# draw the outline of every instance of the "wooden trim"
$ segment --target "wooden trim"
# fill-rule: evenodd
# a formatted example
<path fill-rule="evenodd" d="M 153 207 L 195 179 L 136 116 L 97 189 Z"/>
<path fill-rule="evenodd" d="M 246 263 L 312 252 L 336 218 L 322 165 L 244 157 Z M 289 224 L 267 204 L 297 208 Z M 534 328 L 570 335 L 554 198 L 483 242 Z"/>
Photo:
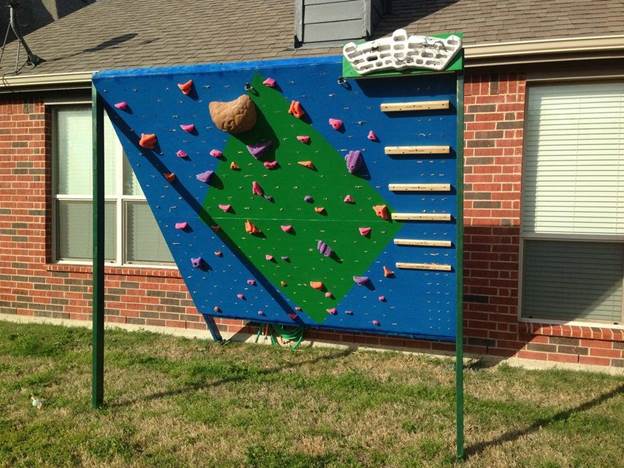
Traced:
<path fill-rule="evenodd" d="M 451 221 L 451 214 L 447 213 L 392 213 L 391 216 L 392 220 L 401 221 Z"/>
<path fill-rule="evenodd" d="M 442 240 L 434 240 L 412 239 L 394 239 L 394 245 L 409 246 L 436 247 L 452 247 L 452 241 Z"/>
<path fill-rule="evenodd" d="M 452 266 L 448 264 L 419 263 L 396 262 L 395 267 L 401 269 L 421 270 L 440 271 L 452 271 Z"/>
<path fill-rule="evenodd" d="M 384 148 L 385 154 L 390 155 L 420 154 L 450 154 L 450 147 L 442 145 L 443 146 L 387 146 Z"/>
<path fill-rule="evenodd" d="M 450 192 L 451 188 L 451 184 L 429 184 L 407 183 L 392 183 L 388 185 L 388 190 L 396 192 Z"/>
<path fill-rule="evenodd" d="M 435 110 L 446 110 L 450 108 L 450 104 L 449 100 L 440 100 L 436 101 L 422 101 L 410 102 L 388 103 L 380 103 L 380 110 L 383 112 L 405 112 L 412 111 Z"/>

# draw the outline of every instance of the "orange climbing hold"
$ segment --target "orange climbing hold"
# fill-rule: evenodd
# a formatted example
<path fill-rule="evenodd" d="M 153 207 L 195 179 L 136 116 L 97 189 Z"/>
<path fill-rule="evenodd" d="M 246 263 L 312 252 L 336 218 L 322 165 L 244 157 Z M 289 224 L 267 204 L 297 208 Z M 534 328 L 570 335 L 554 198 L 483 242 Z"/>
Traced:
<path fill-rule="evenodd" d="M 178 83 L 177 85 L 180 90 L 184 95 L 188 95 L 191 93 L 193 86 L 193 81 L 191 80 L 186 81 L 188 82 L 182 83 Z"/>
<path fill-rule="evenodd" d="M 324 285 L 322 282 L 318 281 L 312 281 L 308 284 L 310 284 L 310 287 L 316 290 L 320 290 L 324 289 Z"/>
<path fill-rule="evenodd" d="M 387 205 L 375 205 L 374 204 L 373 209 L 375 212 L 376 216 L 377 216 L 385 220 L 391 219 L 390 218 L 390 216 L 389 211 Z"/>
<path fill-rule="evenodd" d="M 168 182 L 173 182 L 176 178 L 175 174 L 171 172 L 168 172 L 163 174 L 166 180 L 170 181 Z"/>
<path fill-rule="evenodd" d="M 315 169 L 315 167 L 312 161 L 298 161 L 298 164 L 309 169 Z"/>
<path fill-rule="evenodd" d="M 383 266 L 383 273 L 385 278 L 389 278 L 394 276 L 394 272 L 385 266 Z"/>
<path fill-rule="evenodd" d="M 299 119 L 301 119 L 305 114 L 300 102 L 296 100 L 292 100 L 289 107 L 288 113 Z"/>
<path fill-rule="evenodd" d="M 232 161 L 229 166 L 231 170 L 239 170 L 240 168 L 238 164 L 234 161 Z"/>
<path fill-rule="evenodd" d="M 326 211 L 324 207 L 316 207 L 315 206 L 314 211 L 319 214 L 324 214 Z"/>
<path fill-rule="evenodd" d="M 156 134 L 143 134 L 142 132 L 139 142 L 139 146 L 143 148 L 150 149 L 154 149 L 156 146 L 157 142 L 157 138 Z"/>
<path fill-rule="evenodd" d="M 259 228 L 256 227 L 253 223 L 248 220 L 246 220 L 244 225 L 245 229 L 246 232 L 253 235 L 258 234 L 261 232 Z"/>

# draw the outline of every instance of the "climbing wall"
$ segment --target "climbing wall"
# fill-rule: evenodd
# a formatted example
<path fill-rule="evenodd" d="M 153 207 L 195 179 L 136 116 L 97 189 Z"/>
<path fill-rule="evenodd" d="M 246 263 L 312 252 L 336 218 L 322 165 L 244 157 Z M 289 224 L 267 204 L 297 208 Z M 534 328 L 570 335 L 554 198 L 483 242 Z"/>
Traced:
<path fill-rule="evenodd" d="M 326 58 L 100 72 L 93 80 L 198 310 L 208 315 L 323 328 L 354 330 L 454 340 L 457 291 L 457 101 L 454 73 L 340 82 L 340 58 Z"/>

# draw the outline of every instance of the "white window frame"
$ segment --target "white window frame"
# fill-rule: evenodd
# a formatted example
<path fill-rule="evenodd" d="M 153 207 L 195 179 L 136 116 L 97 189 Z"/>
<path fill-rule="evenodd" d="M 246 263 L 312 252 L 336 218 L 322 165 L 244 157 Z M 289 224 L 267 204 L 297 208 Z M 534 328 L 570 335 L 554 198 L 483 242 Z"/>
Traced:
<path fill-rule="evenodd" d="M 116 230 L 115 260 L 104 260 L 107 266 L 131 268 L 170 269 L 177 269 L 175 262 L 128 262 L 126 251 L 126 203 L 134 201 L 147 202 L 144 195 L 124 195 L 124 155 L 121 143 L 117 139 L 115 147 L 118 156 L 114 175 L 117 179 L 117 195 L 113 197 L 105 196 L 105 202 L 115 202 Z M 52 223 L 51 236 L 51 261 L 56 264 L 77 265 L 91 265 L 93 261 L 77 259 L 59 259 L 57 249 L 58 232 L 57 227 L 58 216 L 57 201 L 61 200 L 78 201 L 92 201 L 92 195 L 73 195 L 57 194 L 58 188 L 57 120 L 56 113 L 58 109 L 67 108 L 77 108 L 81 107 L 91 109 L 91 101 L 77 100 L 66 102 L 50 102 L 45 104 L 50 110 L 51 126 L 51 167 L 52 171 L 51 186 L 52 193 L 51 214 Z"/>
<path fill-rule="evenodd" d="M 524 247 L 525 241 L 537 240 L 550 241 L 559 241 L 619 243 L 624 243 L 624 236 L 608 235 L 568 234 L 523 233 L 523 225 L 522 206 L 520 207 L 519 242 L 518 267 L 518 287 L 517 320 L 522 323 L 532 323 L 546 325 L 561 325 L 582 326 L 624 330 L 624 297 L 621 306 L 620 324 L 598 321 L 568 320 L 560 320 L 545 318 L 522 317 L 522 302 L 524 291 Z M 521 179 L 520 201 L 521 205 L 524 193 L 524 168 L 526 141 L 526 128 L 528 105 L 528 96 L 530 87 L 542 85 L 572 84 L 577 83 L 588 84 L 605 82 L 624 79 L 624 75 L 616 75 L 612 76 L 559 77 L 549 78 L 526 78 L 523 130 Z M 624 274 L 622 280 L 624 290 Z"/>

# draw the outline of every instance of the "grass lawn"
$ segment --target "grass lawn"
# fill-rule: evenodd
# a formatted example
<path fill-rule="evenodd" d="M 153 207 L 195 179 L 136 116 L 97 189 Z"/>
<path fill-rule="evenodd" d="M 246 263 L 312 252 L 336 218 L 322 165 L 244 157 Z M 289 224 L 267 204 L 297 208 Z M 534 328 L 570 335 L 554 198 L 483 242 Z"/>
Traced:
<path fill-rule="evenodd" d="M 20 325 L 0 321 L 0 466 L 66 465 L 253 466 L 441 466 L 454 464 L 454 377 L 452 361 L 392 353 L 353 352 L 335 349 L 304 348 L 294 352 L 269 346 L 233 344 L 222 346 L 206 341 L 184 339 L 154 334 L 108 331 L 106 341 L 106 408 L 97 412 L 90 409 L 90 330 L 40 325 Z M 466 369 L 466 437 L 468 458 L 464 465 L 482 467 L 505 466 L 547 467 L 564 466 L 624 466 L 624 377 L 565 371 L 529 371 L 501 366 Z M 46 399 L 40 410 L 31 406 L 31 394 Z"/>

